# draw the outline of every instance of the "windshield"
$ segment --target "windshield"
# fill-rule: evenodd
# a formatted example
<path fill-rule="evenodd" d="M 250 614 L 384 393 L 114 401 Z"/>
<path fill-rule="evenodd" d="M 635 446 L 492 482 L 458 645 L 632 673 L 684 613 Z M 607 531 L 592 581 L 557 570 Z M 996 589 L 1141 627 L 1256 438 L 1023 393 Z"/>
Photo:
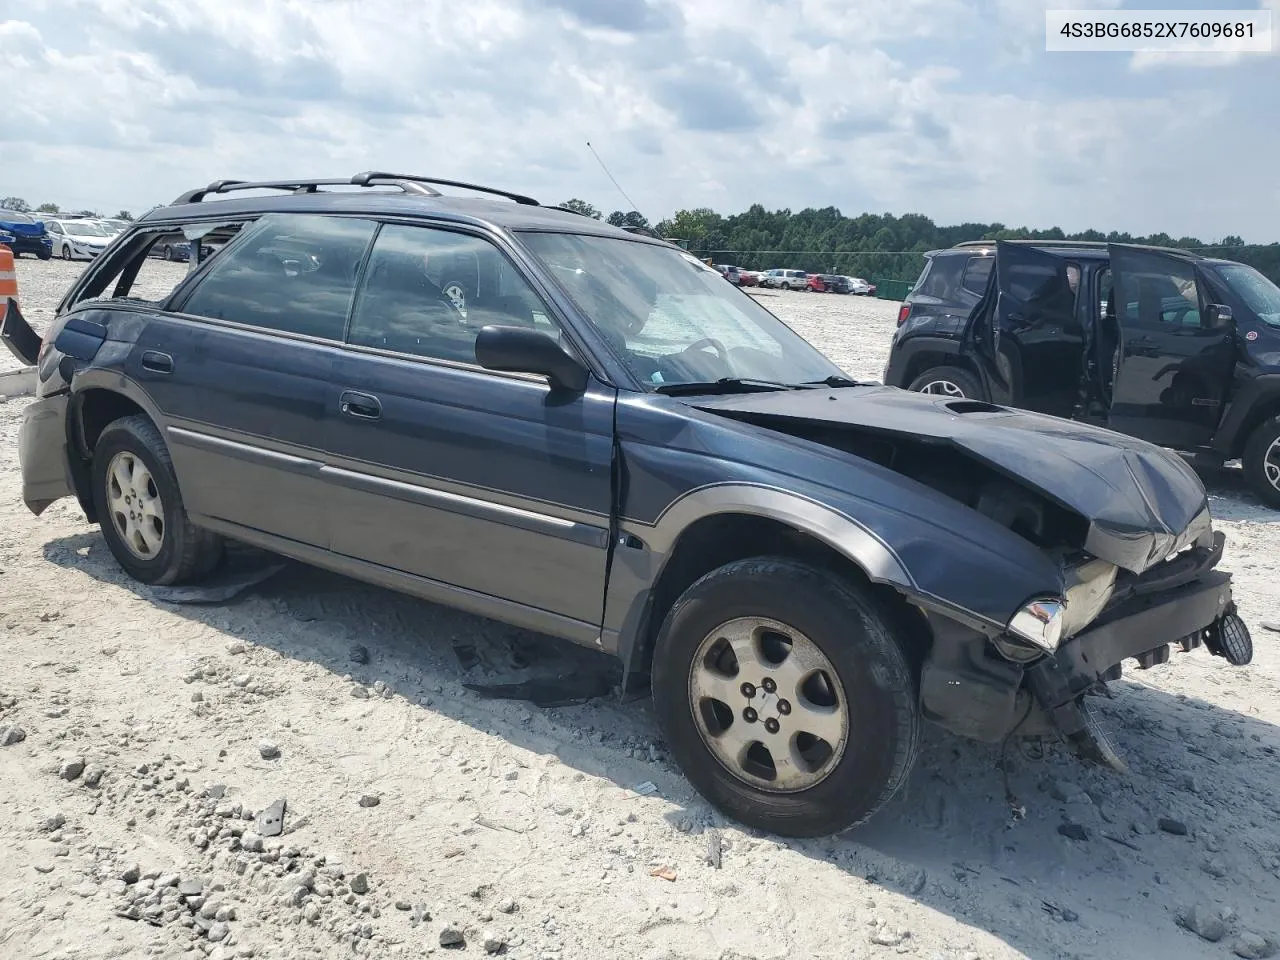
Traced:
<path fill-rule="evenodd" d="M 843 376 L 840 369 L 753 299 L 726 282 L 718 271 L 678 248 L 608 237 L 525 232 L 523 242 L 614 347 L 639 381 L 655 386 L 709 382 L 730 378 L 797 384 Z"/>
<path fill-rule="evenodd" d="M 1252 311 L 1262 320 L 1271 325 L 1280 326 L 1280 288 L 1253 267 L 1242 264 L 1231 264 L 1218 267 L 1219 275 L 1245 304 Z"/>
<path fill-rule="evenodd" d="M 64 224 L 66 231 L 73 236 L 83 236 L 104 237 L 108 235 L 100 224 L 83 221 L 74 221 Z"/>
<path fill-rule="evenodd" d="M 6 209 L 0 209 L 0 220 L 15 223 L 33 224 L 37 222 L 35 219 L 22 213 Z"/>

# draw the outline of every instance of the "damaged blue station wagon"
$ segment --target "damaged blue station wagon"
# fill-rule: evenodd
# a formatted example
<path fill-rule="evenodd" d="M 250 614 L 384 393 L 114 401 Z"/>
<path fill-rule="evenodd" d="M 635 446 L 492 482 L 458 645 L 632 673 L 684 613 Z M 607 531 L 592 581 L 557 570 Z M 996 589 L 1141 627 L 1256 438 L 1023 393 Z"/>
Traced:
<path fill-rule="evenodd" d="M 17 355 L 38 367 L 38 398 L 26 411 L 20 443 L 25 503 L 37 514 L 57 499 L 74 495 L 125 570 L 148 584 L 196 580 L 215 568 L 227 537 L 418 596 L 600 649 L 621 658 L 628 688 L 648 682 L 667 744 L 692 783 L 721 810 L 748 824 L 789 835 L 822 835 L 865 820 L 895 794 L 911 770 L 924 718 L 980 740 L 1057 731 L 1087 757 L 1114 761 L 1085 700 L 1133 657 L 1145 668 L 1200 645 L 1238 665 L 1252 656 L 1198 476 L 1177 457 L 1118 433 L 982 402 L 857 383 L 744 292 L 676 246 L 498 190 L 414 176 L 368 173 L 345 180 L 211 183 L 136 222 L 70 291 L 42 339 L 10 307 L 2 332 Z M 193 245 L 189 273 L 161 299 L 142 299 L 133 286 L 151 248 L 181 239 Z M 498 198 L 443 196 L 439 186 Z"/>

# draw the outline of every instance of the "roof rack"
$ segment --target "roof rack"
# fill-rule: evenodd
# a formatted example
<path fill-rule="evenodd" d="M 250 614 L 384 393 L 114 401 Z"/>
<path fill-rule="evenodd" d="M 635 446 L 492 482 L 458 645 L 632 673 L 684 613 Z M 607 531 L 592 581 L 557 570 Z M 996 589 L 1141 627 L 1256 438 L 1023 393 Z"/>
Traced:
<path fill-rule="evenodd" d="M 1109 245 L 1107 241 L 1052 240 L 1021 238 L 1006 240 L 979 240 L 965 241 L 955 244 L 953 248 L 980 247 L 994 246 L 998 242 L 1017 244 L 1046 246 L 1071 247 L 1104 248 Z"/>
<path fill-rule="evenodd" d="M 202 202 L 209 195 L 256 189 L 278 190 L 298 194 L 314 194 L 323 186 L 358 186 L 362 187 L 393 186 L 408 194 L 436 197 L 443 195 L 431 185 L 448 186 L 502 196 L 524 205 L 539 205 L 536 200 L 528 196 L 460 181 L 372 171 L 367 171 L 348 178 L 301 179 L 282 181 L 246 181 L 229 179 L 217 180 L 204 187 L 192 189 L 178 196 L 171 205 L 177 205 Z"/>
<path fill-rule="evenodd" d="M 994 246 L 998 242 L 1020 245 L 1063 248 L 1104 249 L 1115 246 L 1175 254 L 1194 259 L 1204 259 L 1201 255 L 1194 251 L 1181 248 L 1139 243 L 1123 243 L 1108 241 L 1014 239 L 998 241 L 994 240 L 984 240 L 966 241 L 955 244 L 951 249 Z M 932 251 L 926 256 L 942 251 Z"/>

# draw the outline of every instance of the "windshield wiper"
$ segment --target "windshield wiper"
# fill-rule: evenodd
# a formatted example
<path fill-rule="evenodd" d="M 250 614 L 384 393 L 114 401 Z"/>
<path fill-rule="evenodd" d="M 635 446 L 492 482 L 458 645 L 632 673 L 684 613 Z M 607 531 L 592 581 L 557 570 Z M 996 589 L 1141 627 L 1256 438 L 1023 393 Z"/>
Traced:
<path fill-rule="evenodd" d="M 864 386 L 865 384 L 847 377 L 836 375 L 832 375 L 820 380 L 805 381 L 801 384 L 804 386 L 824 386 L 836 388 L 849 387 Z"/>
<path fill-rule="evenodd" d="M 733 377 L 725 377 L 714 381 L 684 382 L 662 384 L 655 387 L 655 392 L 668 395 L 760 392 L 798 389 L 794 385 L 764 380 Z"/>

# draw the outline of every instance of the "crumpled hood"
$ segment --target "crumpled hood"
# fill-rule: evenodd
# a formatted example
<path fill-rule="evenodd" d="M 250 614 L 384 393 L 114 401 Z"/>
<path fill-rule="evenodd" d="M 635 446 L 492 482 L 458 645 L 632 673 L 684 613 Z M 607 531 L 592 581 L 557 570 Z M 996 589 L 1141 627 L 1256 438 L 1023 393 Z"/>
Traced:
<path fill-rule="evenodd" d="M 1099 558 L 1138 574 L 1205 534 L 1211 527 L 1204 487 L 1195 472 L 1178 457 L 1144 441 L 1088 425 L 971 400 L 957 400 L 879 386 L 785 391 L 710 397 L 690 397 L 688 402 L 700 409 L 768 426 L 770 421 L 806 421 L 951 446 L 1087 519 L 1091 525 L 1084 549 Z"/>

